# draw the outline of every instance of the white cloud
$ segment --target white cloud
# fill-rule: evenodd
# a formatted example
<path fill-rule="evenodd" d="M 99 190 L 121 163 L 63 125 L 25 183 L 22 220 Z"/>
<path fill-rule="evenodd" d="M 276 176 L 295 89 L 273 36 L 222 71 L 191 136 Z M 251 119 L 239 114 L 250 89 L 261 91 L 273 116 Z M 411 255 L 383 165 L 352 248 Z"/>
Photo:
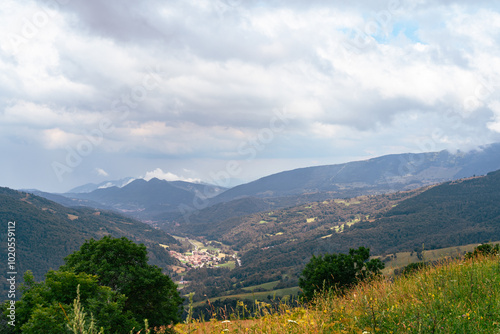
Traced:
<path fill-rule="evenodd" d="M 332 124 L 324 124 L 319 122 L 315 122 L 311 127 L 310 130 L 317 136 L 323 138 L 339 138 L 339 135 L 347 135 L 350 130 L 338 125 Z"/>
<path fill-rule="evenodd" d="M 73 143 L 77 141 L 78 137 L 59 128 L 53 128 L 51 129 L 47 129 L 42 131 L 41 139 L 44 144 L 45 148 L 50 149 L 57 149 L 64 148 Z"/>
<path fill-rule="evenodd" d="M 494 112 L 493 113 L 492 121 L 487 123 L 487 127 L 491 130 L 500 133 L 500 101 L 496 100 L 497 101 L 493 101 L 490 105 L 490 109 Z"/>
<path fill-rule="evenodd" d="M 110 175 L 104 170 L 105 169 L 100 168 L 96 168 L 95 170 L 99 176 L 103 176 L 106 177 Z"/>
<path fill-rule="evenodd" d="M 172 181 L 185 181 L 187 182 L 198 183 L 202 181 L 199 179 L 191 178 L 187 178 L 180 176 L 174 174 L 170 172 L 165 172 L 160 168 L 156 168 L 155 170 L 147 172 L 143 178 L 147 181 L 152 180 L 150 179 L 156 178 L 161 180 Z"/>

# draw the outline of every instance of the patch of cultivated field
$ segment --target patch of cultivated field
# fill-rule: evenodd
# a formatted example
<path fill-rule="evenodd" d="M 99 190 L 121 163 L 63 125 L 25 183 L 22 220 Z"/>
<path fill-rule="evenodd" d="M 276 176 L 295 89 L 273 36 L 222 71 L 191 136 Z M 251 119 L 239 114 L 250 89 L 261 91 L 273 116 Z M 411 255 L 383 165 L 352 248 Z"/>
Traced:
<path fill-rule="evenodd" d="M 216 267 L 220 267 L 224 268 L 225 267 L 231 269 L 229 270 L 233 270 L 235 267 L 236 266 L 235 261 L 229 261 L 226 263 L 217 265 Z"/>
<path fill-rule="evenodd" d="M 282 297 L 296 295 L 300 291 L 300 287 L 290 287 L 292 288 L 287 288 L 269 291 L 257 292 L 253 292 L 244 294 L 240 294 L 230 295 L 216 298 L 213 300 L 223 300 L 231 298 L 235 298 L 239 300 L 245 300 L 243 299 L 252 300 L 266 300 L 269 295 L 282 298 Z"/>
<path fill-rule="evenodd" d="M 471 244 L 460 246 L 451 247 L 432 250 L 425 250 L 425 244 L 422 254 L 422 260 L 418 259 L 417 252 L 400 252 L 395 254 L 396 256 L 392 258 L 392 259 L 385 263 L 385 268 L 383 271 L 384 274 L 389 275 L 393 274 L 394 269 L 402 268 L 406 266 L 411 263 L 419 262 L 424 261 L 435 261 L 440 260 L 446 258 L 453 258 L 462 256 L 468 252 L 472 252 L 479 244 Z M 492 243 L 495 244 L 500 243 L 500 241 L 494 242 Z"/>
<path fill-rule="evenodd" d="M 243 288 L 243 290 L 248 291 L 252 291 L 258 289 L 272 290 L 280 281 L 274 281 L 272 282 L 265 283 L 258 285 L 252 286 Z"/>

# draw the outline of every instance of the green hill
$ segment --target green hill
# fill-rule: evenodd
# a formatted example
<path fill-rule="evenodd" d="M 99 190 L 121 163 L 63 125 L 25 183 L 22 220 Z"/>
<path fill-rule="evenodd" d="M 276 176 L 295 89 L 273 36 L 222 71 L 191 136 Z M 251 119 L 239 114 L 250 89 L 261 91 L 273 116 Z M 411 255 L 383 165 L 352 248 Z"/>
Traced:
<path fill-rule="evenodd" d="M 0 187 L 0 221 L 3 227 L 2 238 L 0 245 L 5 259 L 7 250 L 7 236 L 8 222 L 15 222 L 16 254 L 16 266 L 19 280 L 27 269 L 32 270 L 36 279 L 41 280 L 46 272 L 50 269 L 57 269 L 63 262 L 63 258 L 79 248 L 86 239 L 93 238 L 100 238 L 105 235 L 111 235 L 115 237 L 125 236 L 134 241 L 143 243 L 149 248 L 150 262 L 164 268 L 177 262 L 158 244 L 178 246 L 178 242 L 168 234 L 136 220 L 111 212 L 85 208 L 72 209 L 60 205 L 41 197 L 26 193 Z M 2 262 L 2 271 L 7 272 L 6 266 L 7 262 Z M 5 288 L 4 281 L 0 288 Z"/>

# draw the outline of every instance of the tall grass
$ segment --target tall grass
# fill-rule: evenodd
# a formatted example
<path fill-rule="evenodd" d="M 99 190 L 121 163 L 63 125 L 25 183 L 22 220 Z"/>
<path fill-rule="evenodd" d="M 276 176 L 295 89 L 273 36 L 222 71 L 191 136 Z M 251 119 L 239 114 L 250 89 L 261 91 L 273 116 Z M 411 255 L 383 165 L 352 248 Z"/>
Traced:
<path fill-rule="evenodd" d="M 276 310 L 267 310 L 265 305 L 260 304 L 262 317 L 255 319 L 235 319 L 235 314 L 230 315 L 226 321 L 213 320 L 208 322 L 192 321 L 188 324 L 178 325 L 175 329 L 180 333 L 342 333 L 500 333 L 500 263 L 498 257 L 484 257 L 465 260 L 451 260 L 432 267 L 426 268 L 410 276 L 398 278 L 393 282 L 387 278 L 360 284 L 341 297 L 332 292 L 320 296 L 308 306 L 299 307 L 283 304 Z"/>

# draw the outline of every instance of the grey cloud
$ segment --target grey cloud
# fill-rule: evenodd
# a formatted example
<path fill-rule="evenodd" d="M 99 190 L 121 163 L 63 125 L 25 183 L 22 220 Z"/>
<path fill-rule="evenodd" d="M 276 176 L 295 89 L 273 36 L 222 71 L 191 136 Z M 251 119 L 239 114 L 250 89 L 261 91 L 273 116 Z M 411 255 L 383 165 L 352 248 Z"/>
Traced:
<path fill-rule="evenodd" d="M 161 2 L 157 1 L 139 2 L 130 0 L 120 1 L 108 1 L 90 0 L 88 1 L 71 1 L 61 6 L 62 10 L 72 13 L 76 16 L 75 28 L 79 29 L 88 30 L 90 33 L 105 37 L 111 37 L 117 40 L 125 42 L 138 42 L 144 39 L 165 41 L 171 39 L 173 32 L 166 29 L 160 30 L 154 25 L 160 21 L 157 12 L 157 8 Z"/>
<path fill-rule="evenodd" d="M 345 101 L 345 105 L 344 109 L 350 111 L 343 113 L 342 117 L 346 117 L 339 123 L 348 125 L 361 131 L 373 130 L 382 125 L 387 125 L 391 123 L 396 115 L 406 114 L 411 111 L 417 110 L 424 111 L 429 108 L 418 101 L 407 98 L 399 98 L 387 99 L 381 98 L 377 92 L 363 92 L 362 100 L 354 101 Z"/>

